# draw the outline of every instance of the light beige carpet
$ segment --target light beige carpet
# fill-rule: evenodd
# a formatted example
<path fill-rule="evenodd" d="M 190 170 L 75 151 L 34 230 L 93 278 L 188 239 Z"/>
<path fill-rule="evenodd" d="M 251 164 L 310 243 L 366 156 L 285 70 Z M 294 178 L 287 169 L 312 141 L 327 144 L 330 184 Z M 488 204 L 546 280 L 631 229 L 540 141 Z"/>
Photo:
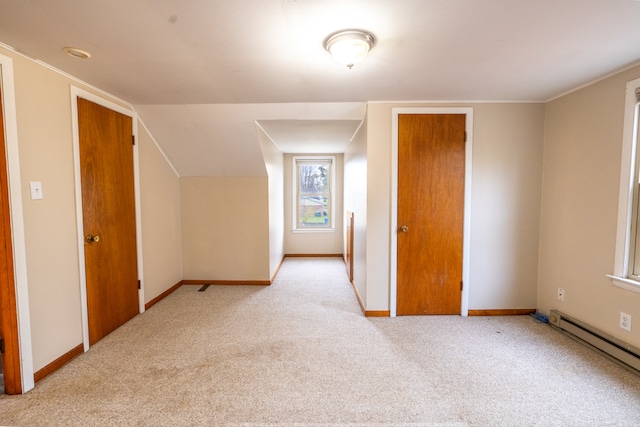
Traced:
<path fill-rule="evenodd" d="M 640 426 L 640 378 L 531 317 L 464 318 L 459 316 L 384 318 L 363 318 L 340 259 L 306 259 L 288 258 L 272 286 L 212 286 L 200 293 L 197 286 L 184 286 L 157 305 L 108 336 L 70 364 L 37 384 L 34 390 L 23 396 L 0 396 L 0 424 L 20 426 L 445 426 Z"/>

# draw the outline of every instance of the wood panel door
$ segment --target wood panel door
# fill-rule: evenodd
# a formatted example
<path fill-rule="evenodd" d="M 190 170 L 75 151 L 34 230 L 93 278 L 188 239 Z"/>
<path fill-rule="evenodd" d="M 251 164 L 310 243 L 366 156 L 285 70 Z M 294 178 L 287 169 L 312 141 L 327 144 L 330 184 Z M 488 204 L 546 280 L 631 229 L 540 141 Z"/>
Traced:
<path fill-rule="evenodd" d="M 89 345 L 93 344 L 135 316 L 139 313 L 134 179 L 132 121 L 130 117 L 78 97 L 78 119 L 83 222 L 88 321 Z"/>
<path fill-rule="evenodd" d="M 346 216 L 347 216 L 346 227 L 346 251 L 345 258 L 347 273 L 350 281 L 353 282 L 354 278 L 354 261 L 353 257 L 354 243 L 354 213 L 350 211 L 347 211 Z"/>
<path fill-rule="evenodd" d="M 398 219 L 397 246 L 397 294 L 396 311 L 398 315 L 441 314 L 461 314 L 462 287 L 465 161 L 465 124 L 466 118 L 464 114 L 399 114 L 398 119 Z"/>
<path fill-rule="evenodd" d="M 2 251 L 0 258 L 0 338 L 4 341 L 3 350 L 0 354 L 4 378 L 4 393 L 9 394 L 21 394 L 22 392 L 18 330 L 17 319 L 17 307 L 13 258 L 13 251 L 11 225 L 9 205 L 8 172 L 6 159 L 4 117 L 1 87 L 0 89 L 0 244 Z"/>

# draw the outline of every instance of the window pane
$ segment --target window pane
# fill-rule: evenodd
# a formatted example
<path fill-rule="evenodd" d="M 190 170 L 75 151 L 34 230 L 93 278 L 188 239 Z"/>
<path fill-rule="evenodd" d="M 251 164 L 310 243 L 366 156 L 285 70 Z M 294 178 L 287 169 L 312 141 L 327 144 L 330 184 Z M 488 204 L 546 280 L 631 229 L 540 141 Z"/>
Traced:
<path fill-rule="evenodd" d="M 299 223 L 300 226 L 323 227 L 328 225 L 329 221 L 328 213 L 329 203 L 329 198 L 326 196 L 300 196 L 299 201 L 299 207 L 298 211 Z"/>
<path fill-rule="evenodd" d="M 332 182 L 334 178 L 332 170 L 334 159 L 330 157 L 300 156 L 302 157 L 294 157 L 294 195 L 295 199 L 294 206 L 294 228 L 303 229 L 330 229 L 333 225 L 332 211 L 333 207 Z"/>
<path fill-rule="evenodd" d="M 315 194 L 322 193 L 329 194 L 329 168 L 327 164 L 299 164 L 299 194 Z"/>

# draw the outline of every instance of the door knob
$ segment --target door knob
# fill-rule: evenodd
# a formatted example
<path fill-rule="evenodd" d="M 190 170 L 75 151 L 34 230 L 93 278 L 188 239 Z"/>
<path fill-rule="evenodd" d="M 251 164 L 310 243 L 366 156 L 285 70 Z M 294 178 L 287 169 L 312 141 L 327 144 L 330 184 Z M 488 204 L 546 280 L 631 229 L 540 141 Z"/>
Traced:
<path fill-rule="evenodd" d="M 408 232 L 408 227 L 406 225 L 402 225 L 404 226 L 399 227 L 399 231 L 404 233 Z"/>
<path fill-rule="evenodd" d="M 99 242 L 100 238 L 100 237 L 96 235 L 95 236 L 89 234 L 86 238 L 87 243 L 95 243 Z"/>

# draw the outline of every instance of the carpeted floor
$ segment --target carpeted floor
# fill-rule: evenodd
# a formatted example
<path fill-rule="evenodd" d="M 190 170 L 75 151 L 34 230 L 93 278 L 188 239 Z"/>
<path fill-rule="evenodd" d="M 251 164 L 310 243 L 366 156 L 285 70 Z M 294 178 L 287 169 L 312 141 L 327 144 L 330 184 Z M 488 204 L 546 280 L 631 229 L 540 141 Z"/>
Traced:
<path fill-rule="evenodd" d="M 531 317 L 481 317 L 439 316 L 388 318 L 363 318 L 340 259 L 324 258 L 305 259 L 287 258 L 272 286 L 212 286 L 200 293 L 197 286 L 183 286 L 166 299 L 99 342 L 91 350 L 36 385 L 34 390 L 22 396 L 0 396 L 0 425 L 29 426 L 414 426 L 640 426 L 640 378 Z"/>

